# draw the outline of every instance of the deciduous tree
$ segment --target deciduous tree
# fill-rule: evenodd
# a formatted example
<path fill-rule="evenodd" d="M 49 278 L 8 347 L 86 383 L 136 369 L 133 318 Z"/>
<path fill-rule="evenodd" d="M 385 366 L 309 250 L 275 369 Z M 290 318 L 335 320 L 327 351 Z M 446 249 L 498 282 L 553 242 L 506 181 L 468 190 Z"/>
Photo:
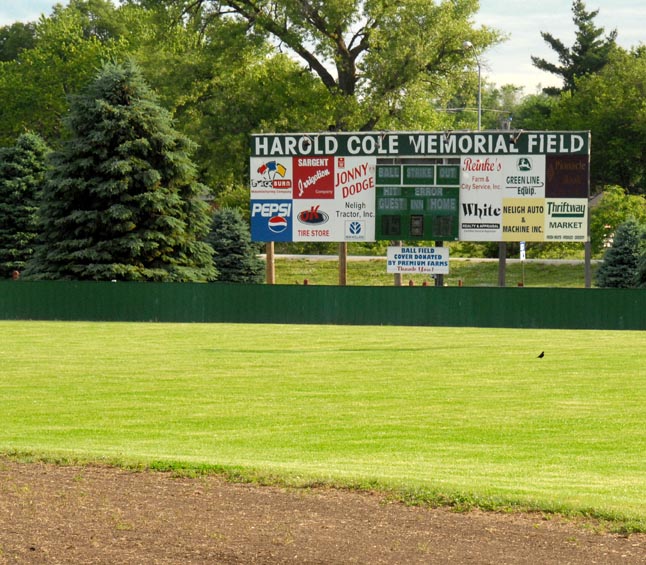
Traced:
<path fill-rule="evenodd" d="M 19 48 L 5 44 L 7 61 L 0 63 L 0 143 L 8 146 L 26 129 L 38 133 L 53 147 L 61 135 L 61 120 L 68 108 L 67 97 L 77 92 L 89 82 L 104 61 L 120 59 L 132 51 L 147 38 L 145 11 L 131 7 L 116 8 L 109 0 L 73 0 L 68 7 L 58 3 L 50 16 L 26 25 L 27 32 L 33 29 L 33 37 L 25 36 L 20 41 Z M 14 32 L 7 40 L 17 38 Z"/>
<path fill-rule="evenodd" d="M 632 195 L 627 193 L 625 189 L 618 186 L 608 186 L 604 190 L 599 202 L 591 209 L 590 218 L 590 227 L 592 251 L 596 254 L 602 251 L 609 238 L 616 233 L 619 226 L 631 218 L 635 220 L 640 224 L 646 225 L 646 198 L 642 195 Z"/>
<path fill-rule="evenodd" d="M 284 48 L 298 58 L 306 71 L 317 78 L 333 98 L 332 122 L 325 125 L 340 130 L 370 129 L 419 126 L 432 113 L 432 106 L 453 93 L 458 85 L 464 84 L 464 63 L 474 63 L 472 54 L 463 50 L 463 42 L 468 39 L 480 52 L 498 40 L 497 33 L 487 28 L 473 29 L 471 19 L 478 8 L 477 0 L 443 0 L 439 2 L 424 0 L 375 1 L 353 0 L 328 0 L 324 2 L 312 2 L 307 0 L 140 0 L 144 5 L 164 4 L 198 12 L 206 26 L 217 17 L 234 16 L 246 22 L 251 32 L 269 36 L 278 48 Z"/>
<path fill-rule="evenodd" d="M 35 44 L 35 24 L 32 22 L 27 23 L 17 22 L 11 25 L 0 27 L 0 60 L 5 62 L 15 60 L 23 50 L 33 48 Z"/>
<path fill-rule="evenodd" d="M 576 93 L 565 95 L 553 109 L 549 125 L 553 129 L 576 129 L 591 130 L 592 137 L 591 152 L 591 184 L 597 190 L 606 185 L 619 185 L 634 194 L 646 194 L 646 106 L 644 102 L 646 95 L 646 47 L 642 46 L 629 51 L 616 48 L 605 67 L 598 73 L 578 80 Z"/>

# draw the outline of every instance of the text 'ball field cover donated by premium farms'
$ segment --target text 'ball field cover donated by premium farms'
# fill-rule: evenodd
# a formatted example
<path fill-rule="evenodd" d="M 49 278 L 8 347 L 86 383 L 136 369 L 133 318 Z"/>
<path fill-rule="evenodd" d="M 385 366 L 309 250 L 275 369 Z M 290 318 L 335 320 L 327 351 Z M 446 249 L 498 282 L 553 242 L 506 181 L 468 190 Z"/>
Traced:
<path fill-rule="evenodd" d="M 384 240 L 539 241 L 583 242 L 588 240 L 588 213 L 590 132 L 491 132 L 399 132 L 266 134 L 252 136 L 250 165 L 251 201 L 251 231 L 253 241 L 314 242 L 336 242 Z"/>

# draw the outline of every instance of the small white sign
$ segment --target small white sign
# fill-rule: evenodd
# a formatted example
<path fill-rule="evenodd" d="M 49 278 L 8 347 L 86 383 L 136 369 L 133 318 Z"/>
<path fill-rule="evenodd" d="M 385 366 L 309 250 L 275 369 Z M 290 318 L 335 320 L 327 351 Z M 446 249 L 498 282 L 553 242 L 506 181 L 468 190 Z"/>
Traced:
<path fill-rule="evenodd" d="M 387 248 L 387 273 L 428 274 L 449 274 L 449 249 L 446 247 L 394 247 L 392 246 Z"/>
<path fill-rule="evenodd" d="M 525 243 L 526 242 L 522 241 L 520 243 L 520 259 L 521 261 L 525 261 L 526 257 L 526 250 Z"/>

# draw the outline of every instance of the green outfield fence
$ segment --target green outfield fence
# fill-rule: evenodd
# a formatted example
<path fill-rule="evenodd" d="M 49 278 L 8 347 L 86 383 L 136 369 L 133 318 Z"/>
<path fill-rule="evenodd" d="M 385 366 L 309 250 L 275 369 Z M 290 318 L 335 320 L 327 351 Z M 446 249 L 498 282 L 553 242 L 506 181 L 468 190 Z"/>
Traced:
<path fill-rule="evenodd" d="M 273 323 L 369 325 L 461 326 L 482 327 L 635 330 L 646 330 L 646 290 L 628 289 L 602 289 L 430 287 L 386 287 L 204 284 L 192 283 L 156 283 L 37 281 L 0 281 L 0 320 L 48 320 Z"/>

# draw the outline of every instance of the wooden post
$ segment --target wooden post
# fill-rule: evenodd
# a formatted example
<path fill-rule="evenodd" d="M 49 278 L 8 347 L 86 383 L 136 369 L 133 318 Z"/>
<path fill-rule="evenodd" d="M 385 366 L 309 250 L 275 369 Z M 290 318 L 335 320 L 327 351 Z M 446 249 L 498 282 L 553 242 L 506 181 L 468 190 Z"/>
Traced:
<path fill-rule="evenodd" d="M 435 286 L 438 287 L 443 287 L 444 285 L 444 275 L 442 274 L 436 274 L 435 277 Z M 443 245 L 443 241 L 436 241 L 435 243 L 435 247 L 442 247 Z"/>
<path fill-rule="evenodd" d="M 341 242 L 339 245 L 339 286 L 346 286 L 347 282 L 347 242 Z"/>
<path fill-rule="evenodd" d="M 394 276 L 394 286 L 398 287 L 403 285 L 402 284 L 402 274 L 400 273 L 395 273 Z M 393 246 L 402 246 L 403 242 L 401 241 L 394 241 L 392 242 Z"/>
<path fill-rule="evenodd" d="M 591 203 L 589 195 L 588 197 L 587 229 L 587 240 L 584 244 L 584 252 L 585 288 L 591 288 L 592 284 L 591 262 L 592 254 L 591 240 L 590 223 L 591 218 L 590 211 Z M 590 172 L 588 169 L 588 195 L 589 193 L 590 177 Z"/>
<path fill-rule="evenodd" d="M 499 242 L 499 260 L 498 283 L 498 287 L 506 287 L 506 264 L 507 250 L 507 246 L 506 242 Z"/>
<path fill-rule="evenodd" d="M 591 241 L 589 240 L 584 244 L 585 274 L 585 288 L 591 288 L 592 283 L 591 262 L 592 252 L 591 245 Z"/>
<path fill-rule="evenodd" d="M 274 242 L 266 242 L 266 283 L 271 285 L 275 284 L 275 265 L 274 246 Z"/>

